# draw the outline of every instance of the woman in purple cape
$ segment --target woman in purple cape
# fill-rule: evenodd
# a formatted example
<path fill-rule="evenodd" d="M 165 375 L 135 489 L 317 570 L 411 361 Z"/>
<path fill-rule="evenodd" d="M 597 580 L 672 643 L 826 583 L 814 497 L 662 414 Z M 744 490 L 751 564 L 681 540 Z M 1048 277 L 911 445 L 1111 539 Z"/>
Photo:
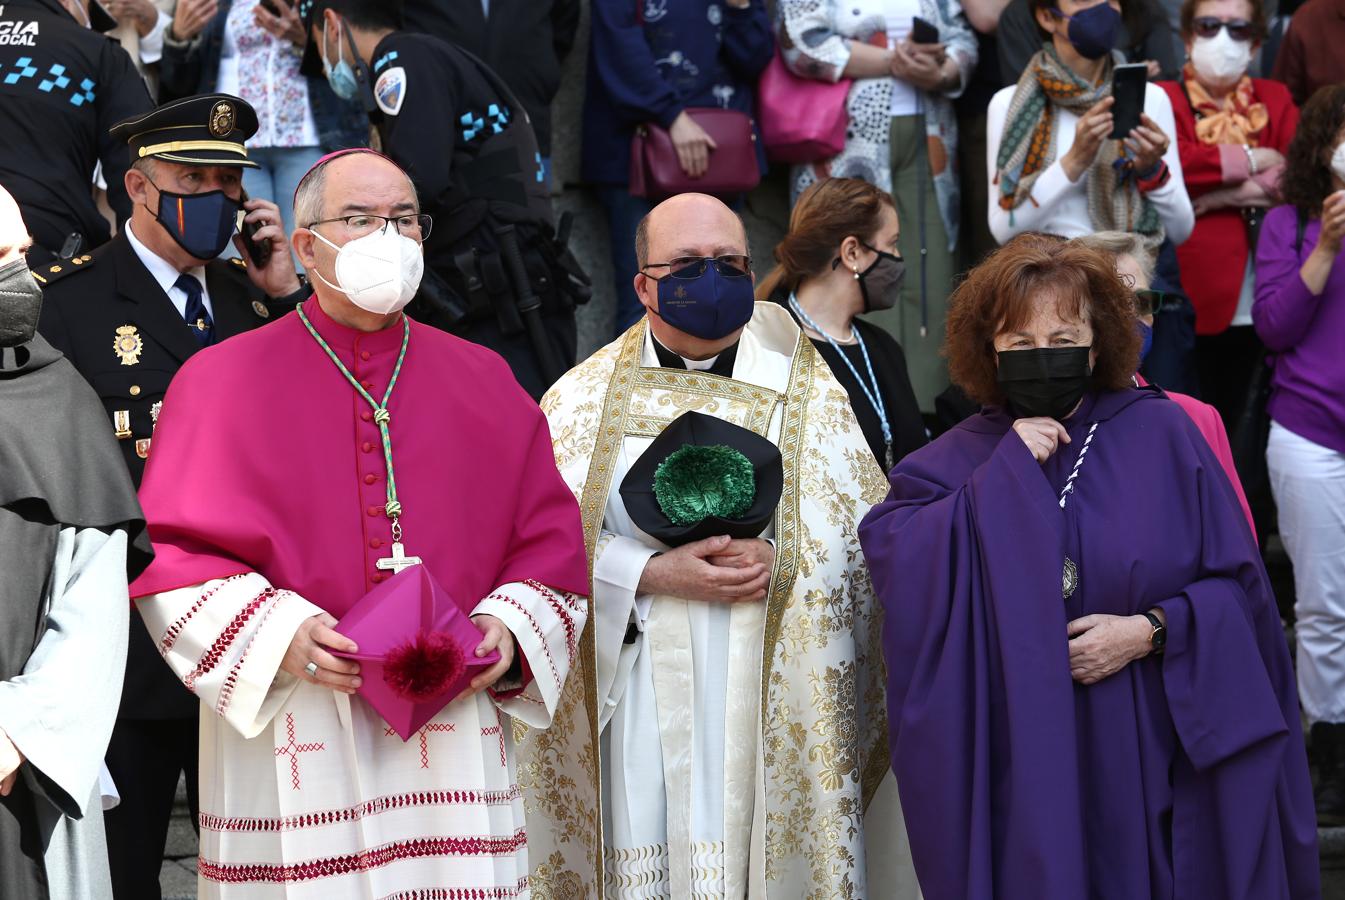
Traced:
<path fill-rule="evenodd" d="M 889 498 L 865 518 L 860 536 L 885 614 L 892 758 L 921 886 L 928 899 L 1271 900 L 1320 897 L 1312 798 L 1287 643 L 1255 542 L 1219 463 L 1189 418 L 1158 389 L 1132 387 L 1139 349 L 1132 294 L 1097 252 L 1040 235 L 1022 235 L 972 272 L 953 297 L 946 332 L 952 380 L 987 408 L 894 468 Z"/>

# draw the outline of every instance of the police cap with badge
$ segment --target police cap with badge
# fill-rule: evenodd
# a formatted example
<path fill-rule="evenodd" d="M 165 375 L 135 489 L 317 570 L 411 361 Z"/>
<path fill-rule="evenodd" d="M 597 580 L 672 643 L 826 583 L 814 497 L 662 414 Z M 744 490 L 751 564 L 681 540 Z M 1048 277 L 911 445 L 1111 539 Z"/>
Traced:
<path fill-rule="evenodd" d="M 146 114 L 115 124 L 109 134 L 127 142 L 133 163 L 149 158 L 185 166 L 214 166 L 257 168 L 258 164 L 248 159 L 245 142 L 259 130 L 255 110 L 243 99 L 227 94 L 206 94 L 164 104 Z M 156 185 L 159 192 L 159 208 L 154 211 L 160 223 L 183 249 L 197 259 L 211 260 L 224 251 L 237 227 L 242 202 L 218 190 L 179 195 Z"/>

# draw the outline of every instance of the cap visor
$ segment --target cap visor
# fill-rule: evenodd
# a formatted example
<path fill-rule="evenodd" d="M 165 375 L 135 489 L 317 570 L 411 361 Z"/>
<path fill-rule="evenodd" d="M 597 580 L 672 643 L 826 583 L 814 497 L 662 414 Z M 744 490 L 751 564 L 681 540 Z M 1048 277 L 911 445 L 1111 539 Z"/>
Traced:
<path fill-rule="evenodd" d="M 196 166 L 213 166 L 259 168 L 257 163 L 235 153 L 224 151 L 192 151 L 183 153 L 168 153 L 154 154 L 153 158 L 183 165 Z"/>

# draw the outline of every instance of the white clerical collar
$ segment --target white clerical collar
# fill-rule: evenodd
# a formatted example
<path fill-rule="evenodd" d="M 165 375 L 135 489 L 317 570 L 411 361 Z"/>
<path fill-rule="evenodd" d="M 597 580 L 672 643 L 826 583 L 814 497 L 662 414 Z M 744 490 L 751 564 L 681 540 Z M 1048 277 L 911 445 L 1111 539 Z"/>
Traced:
<path fill-rule="evenodd" d="M 664 345 L 656 338 L 651 330 L 649 334 L 651 341 L 671 355 L 677 355 L 682 361 L 687 370 L 694 371 L 707 371 L 711 369 L 719 358 L 720 355 L 701 360 L 690 359 L 676 354 Z"/>
<path fill-rule="evenodd" d="M 125 231 L 128 241 L 139 260 L 169 298 L 179 307 L 178 311 L 181 315 L 185 306 L 185 298 L 180 290 L 175 290 L 176 282 L 181 274 L 188 274 L 201 283 L 203 293 L 208 297 L 203 266 L 194 267 L 182 273 L 140 241 L 134 233 L 132 223 L 128 220 L 125 225 Z"/>

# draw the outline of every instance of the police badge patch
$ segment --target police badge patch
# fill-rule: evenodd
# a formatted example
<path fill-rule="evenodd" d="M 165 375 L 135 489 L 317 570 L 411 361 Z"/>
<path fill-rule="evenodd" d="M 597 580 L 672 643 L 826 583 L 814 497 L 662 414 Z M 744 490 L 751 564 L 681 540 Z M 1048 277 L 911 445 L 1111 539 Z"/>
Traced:
<path fill-rule="evenodd" d="M 234 128 L 235 115 L 233 105 L 225 101 L 219 101 L 211 110 L 208 126 L 210 133 L 217 137 L 223 137 L 229 134 Z"/>
<path fill-rule="evenodd" d="M 114 350 L 122 366 L 131 366 L 138 363 L 140 355 L 143 350 L 143 341 L 135 325 L 124 325 L 116 328 L 114 340 Z"/>
<path fill-rule="evenodd" d="M 398 114 L 403 104 L 406 93 L 406 78 L 405 69 L 401 67 L 395 67 L 387 70 L 379 77 L 375 85 L 374 90 L 377 105 L 385 114 L 394 116 Z"/>

